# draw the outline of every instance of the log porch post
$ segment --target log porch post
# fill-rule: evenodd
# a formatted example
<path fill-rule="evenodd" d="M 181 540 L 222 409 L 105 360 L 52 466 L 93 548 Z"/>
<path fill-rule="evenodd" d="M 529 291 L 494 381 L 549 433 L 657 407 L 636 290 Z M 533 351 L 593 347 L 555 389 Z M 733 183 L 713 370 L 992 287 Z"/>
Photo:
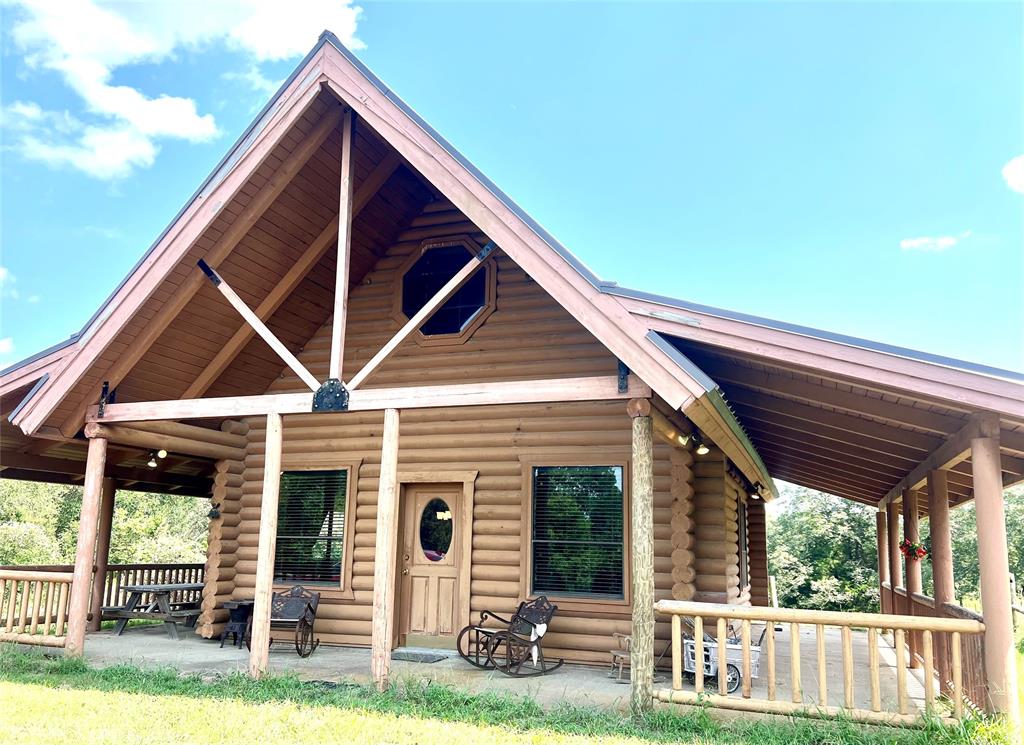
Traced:
<path fill-rule="evenodd" d="M 279 499 L 283 426 L 281 414 L 269 413 L 266 418 L 266 441 L 262 495 L 259 516 L 260 520 L 249 667 L 249 674 L 257 680 L 267 672 L 269 658 L 270 623 Z"/>
<path fill-rule="evenodd" d="M 985 631 L 984 635 L 986 671 L 989 707 L 992 712 L 1005 714 L 1013 726 L 1019 730 L 1021 724 L 1017 690 L 1018 684 L 1015 665 L 1008 557 L 998 421 L 992 426 L 983 427 L 983 436 L 972 440 L 971 453 L 977 522 L 980 585 Z"/>
<path fill-rule="evenodd" d="M 399 411 L 395 409 L 385 409 L 381 461 L 376 517 L 376 525 L 371 650 L 371 671 L 376 687 L 382 691 L 387 688 L 394 631 L 395 586 L 397 554 L 398 489 L 397 478 L 399 435 Z"/>
<path fill-rule="evenodd" d="M 891 596 L 887 598 L 884 584 L 889 582 L 889 565 L 887 523 L 886 513 L 879 510 L 876 514 L 876 530 L 880 609 L 881 613 L 891 613 Z"/>
<path fill-rule="evenodd" d="M 92 575 L 96 542 L 98 517 L 103 486 L 107 447 L 107 439 L 99 437 L 89 439 L 87 459 L 73 576 L 68 609 L 68 622 L 64 654 L 69 657 L 78 657 L 83 654 L 88 615 L 92 591 Z"/>
<path fill-rule="evenodd" d="M 92 595 L 90 607 L 91 618 L 88 625 L 88 631 L 100 631 L 103 599 L 106 582 L 106 572 L 109 560 L 109 555 L 116 488 L 116 484 L 113 478 L 104 478 L 102 485 L 101 502 L 99 511 L 98 528 L 95 555 Z"/>
<path fill-rule="evenodd" d="M 931 541 L 931 560 L 933 571 L 933 595 L 937 612 L 944 603 L 951 603 L 954 599 L 954 582 L 948 496 L 947 473 L 943 470 L 933 470 L 928 475 L 929 522 Z M 937 634 L 938 669 L 941 691 L 949 691 L 951 678 L 949 641 L 946 634 Z"/>
<path fill-rule="evenodd" d="M 903 492 L 902 504 L 904 537 L 912 542 L 916 543 L 920 541 L 918 513 L 917 492 L 908 489 Z M 914 615 L 915 605 L 913 595 L 922 593 L 922 576 L 920 560 L 909 556 L 904 558 L 905 564 L 906 605 L 905 614 Z M 920 644 L 920 633 L 912 630 L 907 636 L 909 648 L 909 664 L 911 668 L 919 668 L 921 664 L 917 657 Z"/>
<path fill-rule="evenodd" d="M 651 416 L 651 402 L 647 399 L 632 399 L 626 407 L 632 420 L 631 532 L 630 550 L 632 585 L 632 642 L 630 652 L 631 692 L 631 711 L 634 717 L 644 717 L 653 710 L 654 640 L 655 619 L 654 614 L 653 527 L 653 430 Z"/>

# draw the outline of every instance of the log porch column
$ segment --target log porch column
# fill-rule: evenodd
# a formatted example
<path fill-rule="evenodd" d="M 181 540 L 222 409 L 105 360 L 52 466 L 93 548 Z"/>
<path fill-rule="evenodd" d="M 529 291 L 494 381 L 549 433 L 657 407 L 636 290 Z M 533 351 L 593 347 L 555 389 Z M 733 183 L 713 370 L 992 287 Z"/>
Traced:
<path fill-rule="evenodd" d="M 889 581 L 889 561 L 886 512 L 878 511 L 876 515 L 876 529 L 880 608 L 881 613 L 891 613 L 891 594 L 888 598 L 883 585 Z"/>
<path fill-rule="evenodd" d="M 381 461 L 376 517 L 376 527 L 371 647 L 371 674 L 379 691 L 387 689 L 394 632 L 395 588 L 397 554 L 398 490 L 397 478 L 399 433 L 399 411 L 395 409 L 385 409 Z"/>
<path fill-rule="evenodd" d="M 266 441 L 262 495 L 259 515 L 260 521 L 250 651 L 249 674 L 257 680 L 267 672 L 269 654 L 271 602 L 272 597 L 280 483 L 283 426 L 281 414 L 269 413 L 266 419 Z"/>
<path fill-rule="evenodd" d="M 107 447 L 107 439 L 99 437 L 89 439 L 87 459 L 73 576 L 68 609 L 68 622 L 64 654 L 69 657 L 77 657 L 83 655 L 87 620 L 92 592 L 92 574 L 96 542 L 98 517 L 103 486 Z"/>
<path fill-rule="evenodd" d="M 902 501 L 904 538 L 916 543 L 920 541 L 919 528 L 919 517 L 917 497 L 917 492 L 908 489 L 904 491 Z M 913 616 L 915 607 L 913 595 L 922 593 L 922 576 L 920 560 L 907 556 L 905 560 L 905 582 L 907 595 L 905 613 Z M 921 664 L 917 657 L 920 644 L 920 632 L 912 631 L 907 635 L 910 657 L 909 664 L 911 668 L 919 668 Z"/>
<path fill-rule="evenodd" d="M 626 408 L 632 420 L 631 539 L 630 546 L 632 585 L 632 641 L 630 653 L 631 687 L 631 711 L 634 717 L 642 717 L 653 711 L 654 635 L 655 626 L 654 607 L 653 533 L 653 432 L 650 401 L 646 399 L 632 399 Z"/>
<path fill-rule="evenodd" d="M 1017 689 L 1018 684 L 1015 665 L 1008 557 L 998 423 L 988 428 L 987 435 L 971 440 L 971 452 L 977 525 L 980 585 L 985 631 L 984 635 L 986 672 L 988 688 L 989 707 L 992 712 L 1004 714 L 1019 731 L 1021 725 Z"/>
<path fill-rule="evenodd" d="M 113 478 L 105 478 L 102 485 L 101 502 L 99 511 L 98 528 L 95 555 L 92 595 L 90 607 L 91 618 L 88 625 L 88 631 L 98 631 L 101 626 L 101 612 L 106 581 L 106 572 L 109 560 L 109 555 L 116 488 L 116 484 Z"/>
<path fill-rule="evenodd" d="M 890 613 L 897 615 L 902 612 L 896 588 L 903 586 L 903 576 L 899 550 L 900 518 L 897 505 L 891 502 L 886 505 L 887 515 L 887 526 L 889 573 L 891 589 L 890 608 Z"/>
<path fill-rule="evenodd" d="M 929 472 L 927 480 L 929 508 L 929 522 L 931 541 L 931 561 L 933 572 L 933 595 L 937 612 L 944 603 L 951 603 L 954 599 L 954 583 L 949 508 L 947 473 L 941 469 Z M 937 635 L 938 669 L 941 691 L 948 691 L 951 686 L 950 654 L 948 637 L 945 633 Z"/>

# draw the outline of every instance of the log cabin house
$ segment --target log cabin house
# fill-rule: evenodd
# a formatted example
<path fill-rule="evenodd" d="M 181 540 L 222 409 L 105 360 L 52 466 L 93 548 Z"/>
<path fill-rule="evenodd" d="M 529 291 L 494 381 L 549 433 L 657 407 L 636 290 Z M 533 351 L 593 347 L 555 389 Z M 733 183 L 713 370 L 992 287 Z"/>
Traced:
<path fill-rule="evenodd" d="M 61 571 L 2 569 L 7 617 L 0 639 L 53 645 L 81 655 L 88 628 L 99 628 L 114 491 L 127 487 L 212 500 L 199 634 L 219 635 L 230 599 L 256 598 L 250 672 L 266 671 L 270 591 L 299 583 L 322 591 L 316 632 L 328 644 L 372 647 L 373 676 L 385 685 L 393 647 L 444 645 L 483 608 L 508 613 L 522 600 L 545 594 L 560 606 L 544 649 L 575 663 L 606 663 L 613 633 L 632 633 L 633 703 L 642 712 L 656 700 L 689 702 L 703 690 L 682 691 L 677 643 L 681 615 L 714 632 L 727 617 L 740 620 L 747 648 L 752 621 L 852 628 L 890 629 L 961 713 L 965 696 L 994 711 L 1009 712 L 1015 699 L 1003 488 L 1024 478 L 1024 375 L 633 291 L 599 279 L 441 137 L 327 32 L 79 335 L 2 372 L 2 476 L 85 484 L 76 564 Z M 877 507 L 881 615 L 825 614 L 769 607 L 764 503 L 776 497 L 773 476 Z M 954 606 L 947 511 L 972 499 L 977 504 L 984 620 Z M 936 597 L 922 595 L 918 562 L 901 565 L 897 542 L 931 519 Z M 807 705 L 775 699 L 773 678 L 764 702 L 718 694 L 713 704 L 751 710 L 792 711 Z M 674 668 L 671 688 L 653 689 L 653 661 L 669 645 Z M 865 719 L 883 716 L 878 706 L 854 710 L 849 697 L 844 708 Z M 146 464 L 156 450 L 169 453 L 155 469 Z"/>

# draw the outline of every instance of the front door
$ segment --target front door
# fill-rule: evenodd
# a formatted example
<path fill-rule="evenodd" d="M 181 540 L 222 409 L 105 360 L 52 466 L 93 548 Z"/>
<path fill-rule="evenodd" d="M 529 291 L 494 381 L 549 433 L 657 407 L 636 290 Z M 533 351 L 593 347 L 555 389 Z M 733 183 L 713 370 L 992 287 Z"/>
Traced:
<path fill-rule="evenodd" d="M 457 631 L 460 535 L 462 529 L 460 505 L 462 492 L 462 485 L 418 485 L 409 485 L 403 498 L 403 539 L 399 564 L 401 576 L 400 631 L 399 643 L 407 646 L 454 647 Z"/>

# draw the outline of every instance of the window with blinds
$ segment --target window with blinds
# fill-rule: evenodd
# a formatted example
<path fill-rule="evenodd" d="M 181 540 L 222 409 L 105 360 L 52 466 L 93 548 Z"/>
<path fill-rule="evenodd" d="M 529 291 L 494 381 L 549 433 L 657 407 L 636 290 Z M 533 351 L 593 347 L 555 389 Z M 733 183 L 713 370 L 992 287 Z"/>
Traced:
<path fill-rule="evenodd" d="M 333 470 L 329 471 L 288 471 L 281 474 L 274 575 L 275 581 L 286 582 L 340 585 L 342 569 L 348 470 Z"/>
<path fill-rule="evenodd" d="M 560 596 L 578 596 L 624 599 L 624 513 L 623 470 L 622 466 L 545 466 L 532 468 L 532 535 L 531 588 L 533 593 Z"/>

